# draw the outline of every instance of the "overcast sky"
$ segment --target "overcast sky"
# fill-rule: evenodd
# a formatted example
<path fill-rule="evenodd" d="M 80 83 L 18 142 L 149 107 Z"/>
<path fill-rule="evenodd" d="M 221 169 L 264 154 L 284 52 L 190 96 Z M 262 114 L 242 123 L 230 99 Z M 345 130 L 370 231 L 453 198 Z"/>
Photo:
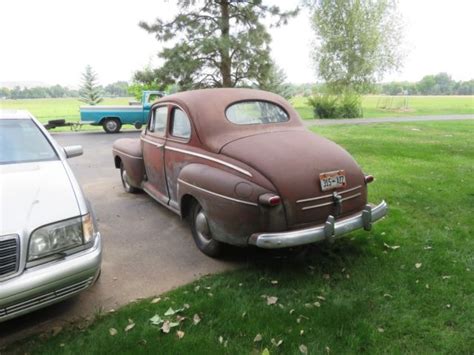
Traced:
<path fill-rule="evenodd" d="M 119 80 L 130 80 L 134 71 L 149 64 L 157 65 L 156 54 L 162 45 L 137 25 L 141 19 L 150 22 L 157 17 L 170 18 L 175 10 L 174 1 L 152 0 L 0 0 L 0 82 L 15 81 L 35 81 L 51 84 L 77 86 L 85 66 L 90 63 L 99 75 L 100 83 L 106 84 Z M 419 80 L 425 75 L 444 71 L 452 75 L 455 80 L 466 80 L 474 78 L 474 23 L 472 19 L 474 12 L 474 0 L 400 0 L 400 8 L 406 23 L 405 38 L 408 54 L 401 72 L 389 74 L 384 80 Z M 290 82 L 299 83 L 316 81 L 310 54 L 313 35 L 310 25 L 308 11 L 304 10 L 285 27 L 270 30 L 273 38 L 272 55 L 278 65 L 284 69 Z M 281 1 L 274 0 L 272 2 L 285 7 L 300 3 L 296 0 Z"/>

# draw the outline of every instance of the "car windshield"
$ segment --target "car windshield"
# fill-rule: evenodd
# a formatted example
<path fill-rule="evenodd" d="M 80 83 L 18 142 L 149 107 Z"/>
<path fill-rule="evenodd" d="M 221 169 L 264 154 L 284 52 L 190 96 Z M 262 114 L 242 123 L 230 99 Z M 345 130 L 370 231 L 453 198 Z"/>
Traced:
<path fill-rule="evenodd" d="M 289 120 L 288 114 L 279 106 L 270 102 L 264 101 L 246 101 L 233 104 L 226 109 L 226 118 L 233 123 L 241 125 L 252 124 L 264 124 L 285 122 Z"/>
<path fill-rule="evenodd" d="M 58 159 L 54 149 L 40 130 L 31 119 L 0 119 L 0 164 L 4 164 L 28 162 L 54 160 Z"/>

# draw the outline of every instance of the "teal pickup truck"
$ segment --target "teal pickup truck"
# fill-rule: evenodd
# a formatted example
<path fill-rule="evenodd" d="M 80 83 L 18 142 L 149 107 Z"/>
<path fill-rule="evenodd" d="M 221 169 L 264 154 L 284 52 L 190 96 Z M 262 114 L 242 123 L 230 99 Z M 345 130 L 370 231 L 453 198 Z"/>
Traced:
<path fill-rule="evenodd" d="M 82 124 L 101 125 L 106 133 L 116 133 L 120 131 L 122 125 L 127 124 L 134 125 L 138 130 L 147 121 L 150 108 L 154 101 L 164 96 L 164 93 L 159 91 L 143 91 L 141 103 L 137 105 L 131 104 L 128 106 L 85 106 L 80 107 L 80 118 Z"/>

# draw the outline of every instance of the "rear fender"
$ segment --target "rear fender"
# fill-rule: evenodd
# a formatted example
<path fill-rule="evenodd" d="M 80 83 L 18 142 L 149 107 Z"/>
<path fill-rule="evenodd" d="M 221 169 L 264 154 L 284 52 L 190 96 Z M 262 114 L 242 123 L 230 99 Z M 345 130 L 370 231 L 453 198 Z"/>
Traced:
<path fill-rule="evenodd" d="M 283 230 L 287 227 L 283 206 L 268 207 L 262 206 L 258 203 L 258 198 L 261 194 L 272 192 L 241 177 L 220 169 L 201 164 L 189 164 L 181 170 L 178 180 L 178 199 L 180 203 L 181 217 L 186 218 L 190 211 L 190 198 L 197 200 L 206 213 L 213 238 L 225 243 L 242 246 L 247 245 L 247 241 L 250 235 L 260 230 Z"/>

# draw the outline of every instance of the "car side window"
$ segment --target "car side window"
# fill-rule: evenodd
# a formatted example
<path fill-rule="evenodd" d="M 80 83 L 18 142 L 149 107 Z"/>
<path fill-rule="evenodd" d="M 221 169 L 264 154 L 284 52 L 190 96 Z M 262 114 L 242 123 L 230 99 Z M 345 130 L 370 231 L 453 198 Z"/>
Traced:
<path fill-rule="evenodd" d="M 191 127 L 189 119 L 184 111 L 178 108 L 174 108 L 172 114 L 172 120 L 171 135 L 178 138 L 189 139 L 191 135 Z"/>
<path fill-rule="evenodd" d="M 168 107 L 166 106 L 161 106 L 154 109 L 151 116 L 149 126 L 149 131 L 159 135 L 164 135 L 166 130 L 167 118 Z"/>

